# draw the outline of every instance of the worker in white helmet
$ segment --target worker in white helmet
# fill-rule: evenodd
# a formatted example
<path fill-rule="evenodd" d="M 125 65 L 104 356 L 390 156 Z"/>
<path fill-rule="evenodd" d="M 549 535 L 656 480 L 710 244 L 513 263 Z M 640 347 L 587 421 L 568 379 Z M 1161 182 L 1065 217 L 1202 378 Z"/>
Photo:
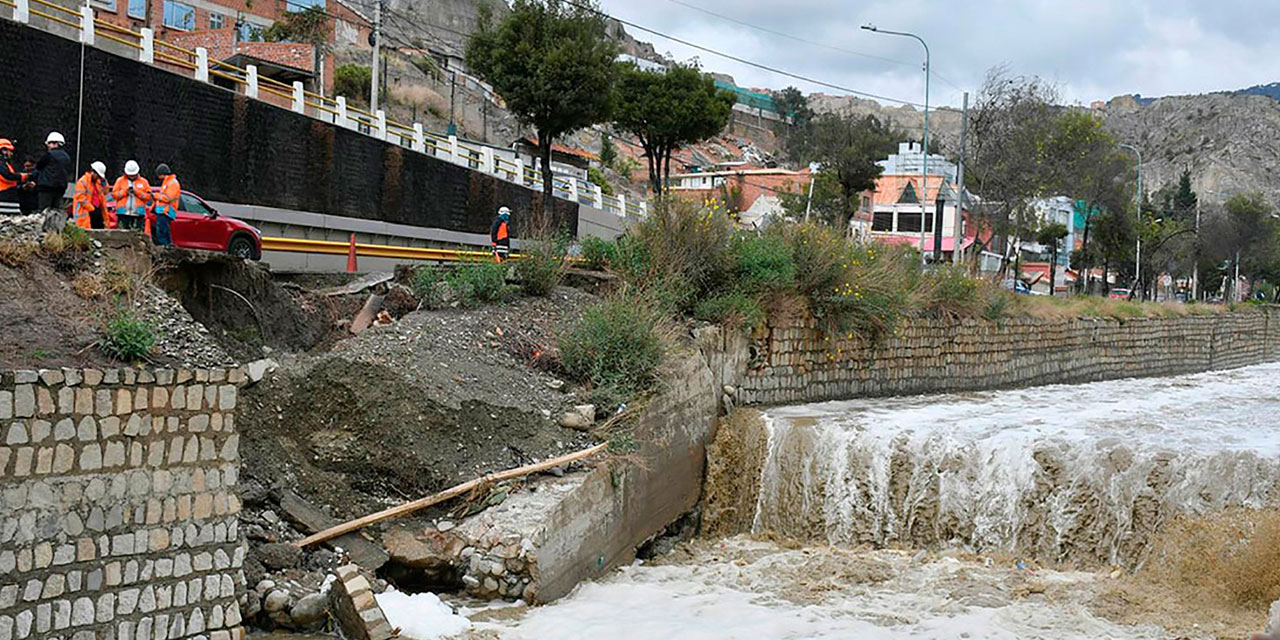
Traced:
<path fill-rule="evenodd" d="M 72 176 L 71 158 L 63 148 L 66 139 L 56 131 L 48 134 L 46 141 L 46 151 L 36 162 L 37 176 L 36 182 L 38 195 L 38 204 L 41 209 L 58 209 Z"/>
<path fill-rule="evenodd" d="M 503 206 L 498 210 L 498 214 L 491 227 L 491 242 L 496 262 L 502 263 L 509 257 L 510 251 L 510 238 L 509 221 L 511 213 L 508 207 Z"/>
<path fill-rule="evenodd" d="M 114 222 L 106 208 L 106 165 L 100 161 L 95 161 L 76 183 L 73 198 L 73 212 L 74 224 L 86 229 L 95 229 L 114 228 Z"/>
<path fill-rule="evenodd" d="M 146 213 L 153 199 L 150 183 L 140 174 L 140 165 L 134 160 L 128 160 L 125 165 L 123 174 L 114 183 L 112 193 L 115 203 L 115 213 L 120 229 L 145 229 L 149 236 L 149 227 L 146 223 Z"/>

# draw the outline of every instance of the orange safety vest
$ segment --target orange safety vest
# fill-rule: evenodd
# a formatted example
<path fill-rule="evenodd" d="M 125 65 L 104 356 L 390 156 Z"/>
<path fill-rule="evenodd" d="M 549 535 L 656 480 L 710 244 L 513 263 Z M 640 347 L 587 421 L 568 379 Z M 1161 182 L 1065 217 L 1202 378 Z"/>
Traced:
<path fill-rule="evenodd" d="M 104 184 L 93 171 L 87 171 L 75 184 L 73 199 L 73 206 L 74 224 L 86 229 L 91 228 L 90 214 L 98 207 L 102 207 L 103 222 L 105 228 L 115 228 L 115 216 L 110 212 L 105 210 L 105 196 L 103 192 Z"/>
<path fill-rule="evenodd" d="M 6 179 L 3 174 L 0 174 L 0 191 L 8 190 L 16 187 L 20 184 L 19 180 L 14 180 Z M 20 180 L 25 180 L 27 176 L 18 172 L 13 169 L 12 163 L 5 163 L 9 174 L 15 175 L 19 176 Z"/>
<path fill-rule="evenodd" d="M 497 240 L 500 241 L 505 240 L 509 237 L 508 224 L 507 222 L 500 222 L 497 232 Z"/>
<path fill-rule="evenodd" d="M 165 176 L 159 191 L 155 195 L 155 215 L 165 215 L 171 219 L 176 219 L 181 192 L 181 187 L 179 182 L 174 174 L 170 174 Z"/>
<path fill-rule="evenodd" d="M 146 209 L 150 205 L 152 198 L 150 183 L 143 176 L 138 176 L 131 179 L 126 175 L 122 175 L 117 180 L 112 189 L 112 194 L 116 204 L 117 212 L 128 209 L 129 194 L 128 190 L 129 186 L 134 186 L 134 211 L 129 211 L 129 215 L 135 215 L 136 208 Z"/>

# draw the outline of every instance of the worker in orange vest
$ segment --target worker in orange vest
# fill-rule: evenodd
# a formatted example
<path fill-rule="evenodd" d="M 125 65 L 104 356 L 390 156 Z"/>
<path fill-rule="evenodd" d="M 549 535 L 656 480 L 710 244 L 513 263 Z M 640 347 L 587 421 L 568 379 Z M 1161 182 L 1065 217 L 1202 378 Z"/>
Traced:
<path fill-rule="evenodd" d="M 8 139 L 0 138 L 0 201 L 19 203 L 20 190 L 33 178 L 29 174 L 14 170 L 13 159 L 15 148 L 12 142 Z"/>
<path fill-rule="evenodd" d="M 171 234 L 171 225 L 176 218 L 181 194 L 181 185 L 167 164 L 162 163 L 157 166 L 156 174 L 162 181 L 159 191 L 155 195 L 154 199 L 155 205 L 154 210 L 155 224 L 153 228 L 153 238 L 156 245 L 165 246 L 173 244 Z"/>
<path fill-rule="evenodd" d="M 498 263 L 502 263 L 509 257 L 510 251 L 510 238 L 509 225 L 510 209 L 504 206 L 499 209 L 498 214 L 491 227 L 491 241 L 495 259 Z"/>
<path fill-rule="evenodd" d="M 153 197 L 149 182 L 140 175 L 140 167 L 136 161 L 128 160 L 124 168 L 124 174 L 117 179 L 112 188 L 112 194 L 115 201 L 115 215 L 120 229 L 143 229 L 150 226 L 146 224 L 146 214 Z M 145 230 L 149 234 L 149 227 Z"/>
<path fill-rule="evenodd" d="M 91 164 L 90 170 L 85 172 L 75 184 L 73 200 L 73 214 L 74 224 L 83 228 L 101 229 L 114 227 L 114 221 L 105 206 L 105 189 L 106 165 L 100 161 L 96 161 Z"/>

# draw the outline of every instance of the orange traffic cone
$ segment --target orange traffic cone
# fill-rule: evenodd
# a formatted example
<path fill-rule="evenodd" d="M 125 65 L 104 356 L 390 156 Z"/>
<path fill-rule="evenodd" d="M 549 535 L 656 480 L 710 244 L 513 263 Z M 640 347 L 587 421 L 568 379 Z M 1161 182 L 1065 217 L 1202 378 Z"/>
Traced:
<path fill-rule="evenodd" d="M 347 273 L 357 273 L 357 261 L 356 238 L 355 234 L 351 232 L 348 253 L 347 265 L 346 269 Z"/>

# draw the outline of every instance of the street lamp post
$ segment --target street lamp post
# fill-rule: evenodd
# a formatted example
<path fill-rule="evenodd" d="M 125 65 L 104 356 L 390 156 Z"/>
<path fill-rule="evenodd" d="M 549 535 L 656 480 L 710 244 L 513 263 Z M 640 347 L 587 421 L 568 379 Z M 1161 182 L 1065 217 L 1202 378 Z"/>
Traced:
<path fill-rule="evenodd" d="M 1136 147 L 1130 144 L 1120 143 L 1119 147 L 1132 151 L 1137 156 L 1137 186 L 1135 195 L 1138 219 L 1138 224 L 1136 236 L 1135 265 L 1135 287 L 1141 287 L 1141 235 L 1142 231 L 1141 227 L 1142 219 L 1141 203 L 1142 197 L 1142 155 L 1140 150 Z M 1143 297 L 1145 300 L 1145 291 Z"/>
<path fill-rule="evenodd" d="M 920 234 L 920 250 L 924 262 L 926 254 L 925 250 L 926 240 L 925 226 L 926 206 L 928 199 L 927 185 L 929 146 L 929 99 L 931 56 L 927 43 L 920 37 L 912 33 L 886 30 L 882 30 L 872 24 L 862 25 L 863 30 L 890 35 L 908 37 L 916 40 L 923 46 L 926 57 L 924 68 L 925 76 L 924 118 L 923 127 L 922 164 L 922 181 L 921 192 L 918 197 L 921 209 Z"/>

